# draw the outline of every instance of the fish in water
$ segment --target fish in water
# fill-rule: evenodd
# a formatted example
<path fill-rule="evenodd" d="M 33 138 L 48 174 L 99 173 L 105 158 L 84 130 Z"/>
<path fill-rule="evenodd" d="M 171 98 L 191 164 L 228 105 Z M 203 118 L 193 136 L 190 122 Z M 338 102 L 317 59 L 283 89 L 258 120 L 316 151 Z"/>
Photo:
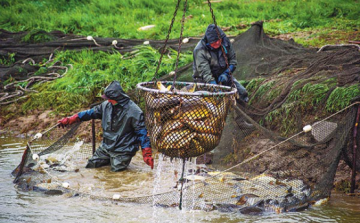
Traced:
<path fill-rule="evenodd" d="M 244 207 L 240 209 L 239 208 L 239 212 L 242 214 L 251 215 L 261 215 L 265 210 L 262 208 L 254 206 L 247 206 L 249 207 Z"/>

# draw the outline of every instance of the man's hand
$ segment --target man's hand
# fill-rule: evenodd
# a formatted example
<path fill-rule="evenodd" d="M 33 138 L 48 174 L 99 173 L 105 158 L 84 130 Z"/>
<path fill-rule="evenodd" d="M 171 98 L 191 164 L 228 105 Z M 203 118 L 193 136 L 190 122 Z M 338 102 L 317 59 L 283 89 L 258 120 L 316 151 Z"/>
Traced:
<path fill-rule="evenodd" d="M 77 114 L 73 115 L 74 116 L 64 118 L 58 121 L 59 124 L 59 128 L 60 127 L 64 128 L 65 126 L 70 125 L 77 122 L 80 122 L 80 120 L 78 116 L 78 114 Z"/>
<path fill-rule="evenodd" d="M 142 151 L 143 159 L 145 163 L 151 167 L 151 169 L 153 169 L 154 163 L 154 161 L 152 157 L 152 150 L 149 146 L 148 148 L 144 148 Z"/>
<path fill-rule="evenodd" d="M 218 78 L 218 82 L 224 85 L 228 85 L 227 84 L 230 78 L 228 74 L 226 73 L 221 74 Z"/>

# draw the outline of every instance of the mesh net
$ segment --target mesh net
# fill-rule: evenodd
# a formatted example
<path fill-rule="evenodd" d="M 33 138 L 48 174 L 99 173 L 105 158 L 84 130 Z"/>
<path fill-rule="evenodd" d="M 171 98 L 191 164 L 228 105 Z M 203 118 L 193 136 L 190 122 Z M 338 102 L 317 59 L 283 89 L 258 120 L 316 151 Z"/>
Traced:
<path fill-rule="evenodd" d="M 236 90 L 223 86 L 178 82 L 173 86 L 179 91 L 162 91 L 157 85 L 161 84 L 165 87 L 172 84 L 171 82 L 156 83 L 152 82 L 140 83 L 138 87 L 143 95 L 146 106 L 146 120 L 147 128 L 151 136 L 151 145 L 160 152 L 170 157 L 185 158 L 196 157 L 212 150 L 219 144 L 227 113 L 230 105 L 233 101 Z M 193 88 L 192 92 L 188 91 Z"/>
<path fill-rule="evenodd" d="M 181 207 L 191 209 L 213 210 L 254 214 L 266 211 L 277 212 L 304 210 L 320 199 L 330 197 L 336 170 L 341 157 L 352 167 L 353 163 L 354 139 L 353 133 L 357 102 L 329 116 L 325 111 L 326 101 L 335 88 L 359 83 L 359 55 L 358 48 L 327 48 L 319 52 L 314 49 L 307 49 L 292 41 L 284 41 L 268 37 L 264 32 L 261 23 L 255 23 L 248 31 L 236 37 L 233 45 L 237 55 L 238 67 L 234 75 L 239 80 L 261 77 L 270 89 L 276 86 L 281 90 L 274 95 L 259 96 L 258 91 L 268 91 L 261 85 L 250 91 L 251 105 L 230 108 L 228 99 L 213 91 L 220 90 L 225 93 L 230 91 L 225 89 L 208 89 L 200 85 L 196 86 L 201 91 L 207 91 L 211 94 L 195 95 L 191 93 L 168 94 L 160 91 L 153 85 L 145 86 L 148 90 L 142 92 L 142 99 L 146 105 L 147 126 L 151 139 L 152 147 L 165 155 L 157 155 L 156 178 L 142 178 L 141 182 L 137 181 L 142 173 L 130 170 L 115 176 L 109 185 L 103 185 L 103 180 L 95 180 L 92 172 L 86 172 L 84 168 L 86 159 L 91 156 L 91 148 L 83 145 L 76 144 L 76 131 L 63 138 L 64 146 L 52 146 L 64 133 L 55 134 L 57 128 L 50 131 L 47 138 L 29 143 L 17 172 L 17 185 L 23 189 L 44 188 L 48 191 L 54 189 L 75 195 L 88 196 L 95 199 L 117 202 L 130 202 L 150 204 L 162 207 Z M 336 81 L 323 94 L 308 96 L 320 101 L 315 107 L 312 102 L 303 106 L 304 100 L 296 99 L 291 103 L 285 103 L 291 96 L 291 92 L 301 89 L 308 84 L 319 84 L 331 79 Z M 182 71 L 182 75 L 176 80 L 192 82 L 191 67 L 187 66 Z M 130 185 L 124 185 L 122 181 L 127 173 L 135 177 Z M 86 180 L 101 186 L 89 191 L 90 182 L 83 182 Z M 356 170 L 360 172 L 360 156 L 357 156 Z M 311 123 L 311 130 L 304 132 L 302 127 Z M 63 180 L 71 181 L 71 185 L 82 185 L 68 187 Z M 59 154 L 57 162 L 52 158 L 54 154 Z M 186 114 L 180 123 L 178 116 Z M 186 86 L 175 85 L 178 90 Z M 154 190 L 144 190 L 144 185 Z M 272 80 L 277 80 L 275 85 L 270 84 Z M 195 157 L 183 162 L 186 157 Z M 134 160 L 137 169 L 142 169 Z M 121 197 L 113 196 L 121 192 Z M 161 82 L 166 86 L 171 83 Z M 33 154 L 40 154 L 39 159 Z M 360 153 L 358 145 L 356 153 Z M 192 43 L 192 49 L 197 40 Z M 71 155 L 72 159 L 65 158 Z"/>
<path fill-rule="evenodd" d="M 205 154 L 212 157 L 212 165 L 197 164 L 198 159 L 179 159 L 162 154 L 158 154 L 156 173 L 154 178 L 143 180 L 138 188 L 131 183 L 131 190 L 121 183 L 127 175 L 111 180 L 111 186 L 103 186 L 91 191 L 87 189 L 89 184 L 84 182 L 88 177 L 94 184 L 102 184 L 84 170 L 85 162 L 91 155 L 91 147 L 77 144 L 75 137 L 77 126 L 73 126 L 67 132 L 61 131 L 59 135 L 51 133 L 59 130 L 55 128 L 43 136 L 40 141 L 34 140 L 28 144 L 23 156 L 22 162 L 16 170 L 17 178 L 15 182 L 19 188 L 30 190 L 39 188 L 46 193 L 56 193 L 60 191 L 75 196 L 80 195 L 103 201 L 143 203 L 161 207 L 180 207 L 190 209 L 199 209 L 207 211 L 217 210 L 223 212 L 239 212 L 245 214 L 256 214 L 264 212 L 271 212 L 298 211 L 306 209 L 320 199 L 330 197 L 336 170 L 343 150 L 349 146 L 349 142 L 354 125 L 357 103 L 312 124 L 310 129 L 298 133 L 290 137 L 277 136 L 274 132 L 266 129 L 249 117 L 239 108 L 230 109 L 223 131 L 223 136 L 215 150 Z M 81 184 L 84 186 L 70 186 L 63 183 L 65 177 L 74 181 L 70 184 Z M 231 156 L 237 154 L 238 163 L 234 163 Z M 130 175 L 138 174 L 134 179 L 140 177 L 141 173 L 130 171 Z M 144 185 L 148 188 L 153 188 L 152 196 L 150 191 L 144 191 Z M 228 142 L 232 145 L 225 148 Z"/>

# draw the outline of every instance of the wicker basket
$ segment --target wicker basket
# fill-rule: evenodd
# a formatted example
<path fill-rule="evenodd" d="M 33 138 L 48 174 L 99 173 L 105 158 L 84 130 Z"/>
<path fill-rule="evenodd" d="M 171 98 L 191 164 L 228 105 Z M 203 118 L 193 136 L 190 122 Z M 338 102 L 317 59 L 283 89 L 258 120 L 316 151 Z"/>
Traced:
<path fill-rule="evenodd" d="M 190 86 L 194 86 L 195 83 L 181 82 L 175 82 L 175 89 L 181 89 L 176 91 L 164 90 L 159 90 L 156 82 L 145 82 L 137 84 L 137 86 L 145 100 L 145 116 L 146 124 L 150 137 L 152 147 L 169 157 L 184 158 L 196 157 L 212 150 L 219 144 L 222 132 L 230 104 L 234 101 L 236 89 L 225 86 L 199 83 L 196 83 L 196 87 L 194 92 L 185 92 Z M 162 86 L 166 87 L 173 84 L 172 82 L 161 82 Z"/>

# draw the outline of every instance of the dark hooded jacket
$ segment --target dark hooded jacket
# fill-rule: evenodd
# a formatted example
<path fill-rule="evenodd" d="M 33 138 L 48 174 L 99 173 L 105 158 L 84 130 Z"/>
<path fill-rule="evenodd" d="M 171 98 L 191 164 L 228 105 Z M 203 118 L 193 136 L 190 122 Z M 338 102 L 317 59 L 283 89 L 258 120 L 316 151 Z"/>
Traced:
<path fill-rule="evenodd" d="M 217 49 L 213 49 L 209 44 L 216 41 L 219 39 L 214 23 L 208 26 L 208 27 L 203 38 L 199 41 L 193 52 L 193 79 L 201 80 L 207 83 L 214 80 L 217 81 L 218 77 L 225 71 L 227 67 L 223 53 L 220 47 Z M 230 42 L 230 41 L 226 35 L 221 29 L 222 28 L 217 27 L 218 30 L 222 39 L 222 46 L 225 52 L 228 59 L 228 62 L 231 68 L 231 73 L 235 70 L 237 63 L 236 59 L 236 55 Z"/>
<path fill-rule="evenodd" d="M 101 146 L 105 149 L 112 152 L 119 152 L 131 154 L 135 154 L 138 150 L 140 144 L 142 149 L 150 147 L 150 142 L 144 122 L 144 116 L 142 110 L 126 95 L 121 87 L 119 82 L 113 81 L 105 90 L 105 96 L 109 99 L 115 100 L 119 103 L 117 105 L 113 105 L 109 102 L 105 101 L 91 109 L 77 113 L 81 121 L 86 121 L 92 119 L 102 119 L 103 137 Z"/>

